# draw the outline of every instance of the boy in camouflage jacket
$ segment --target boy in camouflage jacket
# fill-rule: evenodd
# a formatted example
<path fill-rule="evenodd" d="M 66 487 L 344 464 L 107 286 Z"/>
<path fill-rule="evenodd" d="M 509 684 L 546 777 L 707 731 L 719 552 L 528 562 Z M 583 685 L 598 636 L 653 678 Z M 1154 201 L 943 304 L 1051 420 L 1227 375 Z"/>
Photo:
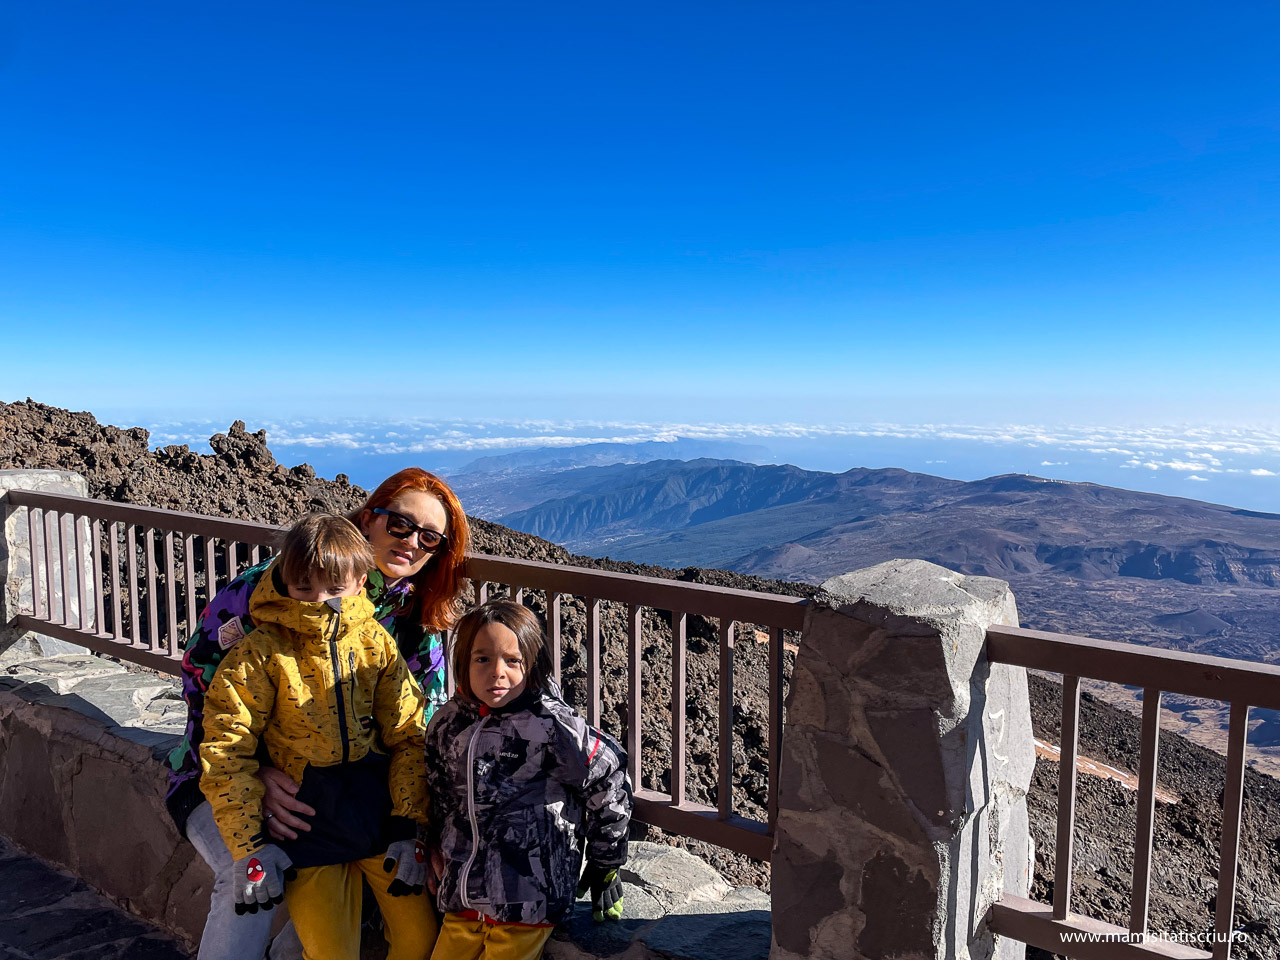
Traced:
<path fill-rule="evenodd" d="M 535 960 L 555 924 L 569 914 L 577 897 L 590 888 L 596 920 L 621 918 L 622 899 L 617 870 L 625 861 L 632 800 L 624 752 L 610 736 L 590 727 L 557 694 L 537 619 L 526 607 L 499 599 L 472 610 L 459 622 L 453 660 L 458 691 L 429 724 L 426 747 L 429 790 L 432 798 L 433 871 L 438 873 L 437 904 L 444 917 L 433 960 L 462 956 L 501 960 Z M 584 845 L 588 868 L 581 878 Z"/>

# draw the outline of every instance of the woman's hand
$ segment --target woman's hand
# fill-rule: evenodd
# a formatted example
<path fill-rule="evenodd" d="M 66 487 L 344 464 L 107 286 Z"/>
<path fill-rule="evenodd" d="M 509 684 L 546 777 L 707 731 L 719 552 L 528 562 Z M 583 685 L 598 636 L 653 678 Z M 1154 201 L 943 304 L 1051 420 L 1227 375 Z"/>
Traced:
<path fill-rule="evenodd" d="M 273 837 L 279 840 L 297 840 L 297 831 L 309 832 L 312 826 L 301 817 L 315 816 L 315 809 L 295 798 L 300 787 L 284 772 L 275 768 L 263 766 L 258 770 L 257 775 L 264 785 L 265 792 L 262 803 L 268 830 Z"/>
<path fill-rule="evenodd" d="M 443 873 L 444 865 L 444 860 L 442 852 L 438 847 L 433 847 L 430 851 L 428 861 L 428 868 L 426 881 L 429 893 L 433 895 L 437 893 L 440 879 Z"/>

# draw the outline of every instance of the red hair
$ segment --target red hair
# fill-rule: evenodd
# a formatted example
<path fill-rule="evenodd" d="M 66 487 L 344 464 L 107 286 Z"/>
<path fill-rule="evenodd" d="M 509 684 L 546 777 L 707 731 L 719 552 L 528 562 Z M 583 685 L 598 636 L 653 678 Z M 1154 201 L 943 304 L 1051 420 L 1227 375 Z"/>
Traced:
<path fill-rule="evenodd" d="M 435 497 L 443 506 L 448 516 L 444 549 L 433 554 L 421 570 L 412 577 L 416 592 L 415 608 L 423 627 L 434 632 L 441 632 L 452 626 L 460 615 L 461 596 L 464 584 L 463 568 L 469 540 L 469 528 L 466 515 L 457 496 L 443 480 L 419 467 L 408 467 L 386 478 L 369 497 L 359 514 L 378 508 L 385 508 L 406 490 L 414 489 Z"/>

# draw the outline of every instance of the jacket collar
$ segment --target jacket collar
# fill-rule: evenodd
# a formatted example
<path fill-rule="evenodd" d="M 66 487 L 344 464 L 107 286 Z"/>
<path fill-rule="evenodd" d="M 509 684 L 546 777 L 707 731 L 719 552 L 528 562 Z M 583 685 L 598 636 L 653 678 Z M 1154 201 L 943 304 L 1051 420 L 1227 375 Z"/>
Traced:
<path fill-rule="evenodd" d="M 295 600 L 288 596 L 276 560 L 261 579 L 250 600 L 249 613 L 256 624 L 271 623 L 277 624 L 303 642 L 326 641 L 333 632 L 336 618 L 348 623 L 371 619 L 373 615 L 373 606 L 364 594 L 321 602 L 307 602 Z"/>
<path fill-rule="evenodd" d="M 366 593 L 374 608 L 376 617 L 381 620 L 389 616 L 398 616 L 411 604 L 414 593 L 414 585 L 412 577 L 403 577 L 388 585 L 385 576 L 377 567 L 369 571 L 366 586 Z"/>

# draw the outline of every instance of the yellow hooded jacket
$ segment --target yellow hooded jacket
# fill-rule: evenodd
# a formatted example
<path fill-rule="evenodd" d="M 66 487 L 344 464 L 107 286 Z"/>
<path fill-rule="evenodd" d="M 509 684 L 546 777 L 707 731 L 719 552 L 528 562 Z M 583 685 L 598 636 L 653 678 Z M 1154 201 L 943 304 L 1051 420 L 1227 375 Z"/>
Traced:
<path fill-rule="evenodd" d="M 422 823 L 428 818 L 424 747 L 424 698 L 390 634 L 373 618 L 373 606 L 363 595 L 313 603 L 294 600 L 284 593 L 274 565 L 265 573 L 250 600 L 250 614 L 257 627 L 232 648 L 212 678 L 205 696 L 200 785 L 233 859 L 246 857 L 268 842 L 262 812 L 263 785 L 255 775 L 260 741 L 264 743 L 272 764 L 302 785 L 307 768 L 357 763 L 371 753 L 390 753 L 391 814 Z"/>

